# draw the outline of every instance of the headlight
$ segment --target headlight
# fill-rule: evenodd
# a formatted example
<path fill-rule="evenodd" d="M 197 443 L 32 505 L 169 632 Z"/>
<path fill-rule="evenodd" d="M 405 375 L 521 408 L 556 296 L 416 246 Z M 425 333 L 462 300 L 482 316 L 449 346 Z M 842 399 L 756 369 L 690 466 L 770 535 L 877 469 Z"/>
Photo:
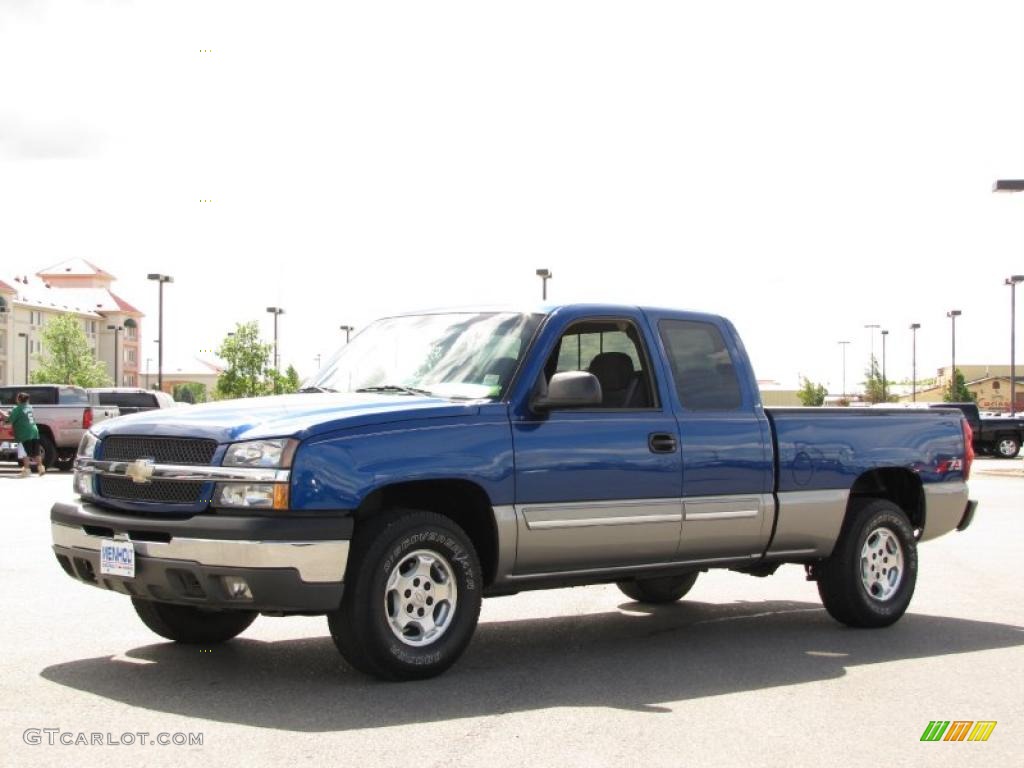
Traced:
<path fill-rule="evenodd" d="M 251 483 L 231 482 L 217 484 L 213 502 L 214 507 L 278 509 L 288 509 L 288 485 L 284 483 Z"/>
<path fill-rule="evenodd" d="M 81 438 L 77 451 L 77 458 L 93 458 L 98 444 L 99 440 L 91 431 L 86 431 Z"/>
<path fill-rule="evenodd" d="M 272 440 L 259 440 L 236 443 L 229 446 L 222 462 L 223 466 L 269 468 L 284 468 L 289 467 L 297 445 L 297 441 L 289 439 L 276 439 Z"/>

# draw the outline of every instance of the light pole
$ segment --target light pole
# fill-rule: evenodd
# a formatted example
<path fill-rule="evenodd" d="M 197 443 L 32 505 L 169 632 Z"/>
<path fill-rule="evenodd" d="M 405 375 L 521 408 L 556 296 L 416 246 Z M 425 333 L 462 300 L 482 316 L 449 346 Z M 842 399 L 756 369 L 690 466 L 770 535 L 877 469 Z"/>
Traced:
<path fill-rule="evenodd" d="M 912 331 L 912 401 L 916 403 L 916 331 L 922 326 L 918 323 L 913 323 L 909 326 Z"/>
<path fill-rule="evenodd" d="M 1016 382 L 1015 374 L 1015 284 L 1024 280 L 1024 275 L 1015 275 L 1006 279 L 1006 284 L 1010 286 L 1011 292 L 1011 365 L 1010 386 L 1011 395 L 1010 412 L 1014 416 L 1016 411 L 1015 386 Z M 1004 179 L 995 181 L 993 192 L 1006 192 L 1011 193 L 1024 192 L 1024 179 Z"/>
<path fill-rule="evenodd" d="M 107 325 L 107 330 L 113 330 L 115 335 L 114 344 L 114 386 L 116 387 L 120 386 L 119 379 L 119 353 L 118 336 L 120 332 L 124 330 L 122 325 Z"/>
<path fill-rule="evenodd" d="M 949 310 L 946 315 L 951 319 L 951 350 L 952 352 L 951 369 L 950 397 L 953 398 L 957 391 L 956 386 L 956 377 L 955 354 L 956 350 L 955 337 L 956 318 L 963 313 L 959 310 Z"/>
<path fill-rule="evenodd" d="M 547 281 L 553 277 L 552 272 L 548 269 L 536 269 L 536 275 L 542 279 L 542 300 L 547 301 Z"/>
<path fill-rule="evenodd" d="M 173 276 L 156 273 L 149 273 L 146 279 L 158 281 L 159 285 L 158 333 L 158 388 L 162 391 L 163 333 L 163 290 L 164 284 L 173 282 Z"/>
<path fill-rule="evenodd" d="M 274 314 L 274 363 L 275 371 L 279 372 L 278 338 L 278 317 L 285 312 L 281 307 L 267 307 L 266 312 Z"/>
<path fill-rule="evenodd" d="M 354 327 L 350 325 L 342 325 L 338 328 L 345 332 L 346 338 L 346 346 L 349 342 L 350 336 L 351 331 L 354 331 Z"/>
<path fill-rule="evenodd" d="M 1005 284 L 1010 287 L 1011 295 L 1011 332 L 1010 336 L 1011 340 L 1010 361 L 1010 411 L 1011 417 L 1016 415 L 1016 387 L 1015 352 L 1015 292 L 1016 284 L 1024 281 L 1024 275 L 1013 275 L 1005 280 Z"/>
<path fill-rule="evenodd" d="M 842 396 L 845 401 L 846 397 L 846 348 L 850 343 L 850 341 L 839 341 L 838 344 L 841 345 L 842 353 L 842 389 L 843 393 Z"/>
<path fill-rule="evenodd" d="M 315 357 L 316 362 L 317 366 L 317 370 L 319 370 L 321 366 L 321 354 L 318 353 Z"/>
<path fill-rule="evenodd" d="M 880 328 L 880 325 L 876 324 L 865 324 L 864 328 L 869 330 L 870 340 L 870 349 L 869 372 L 873 373 L 875 365 L 873 350 L 873 346 L 874 330 Z"/>
<path fill-rule="evenodd" d="M 146 382 L 145 387 L 148 391 L 151 387 L 150 374 L 150 368 L 151 358 L 146 357 Z"/>
<path fill-rule="evenodd" d="M 890 331 L 884 329 L 880 331 L 882 338 L 882 402 L 884 403 L 888 402 L 887 395 L 886 355 L 886 338 L 889 332 Z"/>
<path fill-rule="evenodd" d="M 25 338 L 25 384 L 29 385 L 29 334 L 25 332 L 19 332 L 17 336 Z"/>

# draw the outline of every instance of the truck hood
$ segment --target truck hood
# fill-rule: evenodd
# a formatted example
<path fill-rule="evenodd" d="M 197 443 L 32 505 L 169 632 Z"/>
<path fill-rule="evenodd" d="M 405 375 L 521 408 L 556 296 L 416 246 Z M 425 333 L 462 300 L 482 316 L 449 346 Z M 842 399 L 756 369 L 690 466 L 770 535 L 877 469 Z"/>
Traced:
<path fill-rule="evenodd" d="M 344 394 L 305 393 L 299 394 L 232 400 L 167 409 L 159 409 L 104 421 L 93 430 L 100 436 L 115 435 L 155 435 L 211 438 L 223 443 L 252 439 L 287 437 L 302 439 L 343 429 L 399 421 L 474 415 L 479 412 L 480 403 L 455 401 L 436 397 L 395 394 L 348 393 Z"/>

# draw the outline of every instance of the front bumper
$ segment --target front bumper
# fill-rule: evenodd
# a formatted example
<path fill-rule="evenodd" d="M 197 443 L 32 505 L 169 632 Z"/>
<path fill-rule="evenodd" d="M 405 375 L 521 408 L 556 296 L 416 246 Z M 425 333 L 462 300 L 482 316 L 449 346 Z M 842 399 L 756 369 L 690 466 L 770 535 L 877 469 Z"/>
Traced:
<path fill-rule="evenodd" d="M 72 577 L 87 584 L 139 598 L 181 604 L 287 613 L 321 613 L 336 609 L 340 603 L 353 526 L 351 516 L 337 514 L 313 517 L 201 515 L 183 519 L 144 517 L 112 511 L 88 504 L 56 503 L 50 511 L 53 548 L 61 567 Z M 100 573 L 100 549 L 103 539 L 130 539 L 135 551 L 135 577 L 129 578 Z M 224 577 L 241 577 L 248 584 L 252 599 L 232 598 L 225 585 Z"/>

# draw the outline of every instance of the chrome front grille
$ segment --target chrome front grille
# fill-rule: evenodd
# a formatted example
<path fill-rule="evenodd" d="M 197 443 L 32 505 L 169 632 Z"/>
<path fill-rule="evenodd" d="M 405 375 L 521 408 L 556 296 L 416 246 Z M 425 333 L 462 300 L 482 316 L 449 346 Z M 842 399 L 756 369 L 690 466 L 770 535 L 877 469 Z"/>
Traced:
<path fill-rule="evenodd" d="M 210 466 L 217 448 L 216 440 L 193 438 L 111 435 L 102 440 L 100 450 L 104 461 L 121 462 L 132 462 L 138 459 L 150 459 L 156 464 L 177 465 Z M 96 491 L 100 497 L 118 500 L 179 505 L 192 505 L 199 503 L 204 481 L 152 479 L 147 482 L 135 482 L 131 477 L 100 475 L 97 479 Z"/>
<path fill-rule="evenodd" d="M 102 459 L 109 461 L 133 461 L 140 458 L 150 458 L 157 464 L 210 465 L 217 447 L 216 441 L 208 439 L 190 438 L 112 435 L 102 440 Z"/>

